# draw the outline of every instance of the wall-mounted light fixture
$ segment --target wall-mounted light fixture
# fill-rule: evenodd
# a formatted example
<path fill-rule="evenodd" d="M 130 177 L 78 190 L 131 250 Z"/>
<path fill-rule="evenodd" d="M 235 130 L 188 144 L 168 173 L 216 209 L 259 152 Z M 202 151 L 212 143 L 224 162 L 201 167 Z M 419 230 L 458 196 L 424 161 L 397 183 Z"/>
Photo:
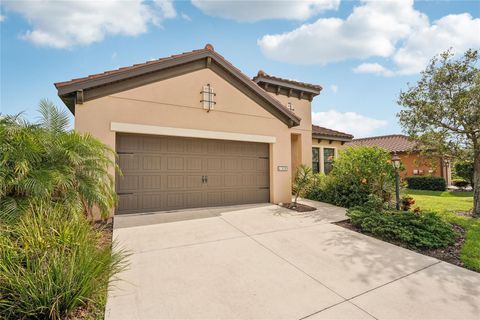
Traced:
<path fill-rule="evenodd" d="M 208 85 L 205 85 L 200 93 L 202 94 L 202 99 L 200 102 L 202 103 L 203 109 L 207 110 L 207 112 L 209 112 L 214 109 L 215 103 L 216 105 L 215 98 L 216 94 L 215 94 L 213 89 L 210 84 L 206 84 Z"/>

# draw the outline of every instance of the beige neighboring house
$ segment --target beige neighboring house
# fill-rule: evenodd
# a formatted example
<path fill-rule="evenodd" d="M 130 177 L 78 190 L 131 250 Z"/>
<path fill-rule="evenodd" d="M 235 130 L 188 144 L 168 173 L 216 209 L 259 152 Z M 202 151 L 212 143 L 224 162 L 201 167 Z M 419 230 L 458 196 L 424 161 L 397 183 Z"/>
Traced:
<path fill-rule="evenodd" d="M 252 80 L 217 53 L 210 44 L 202 49 L 55 84 L 60 97 L 75 117 L 75 129 L 81 132 L 88 132 L 118 152 L 118 164 L 124 176 L 116 175 L 115 179 L 119 202 L 116 214 L 162 211 L 190 208 L 268 202 L 277 203 L 291 201 L 291 175 L 299 164 L 312 164 L 312 143 L 323 152 L 331 147 L 337 150 L 347 138 L 315 132 L 312 137 L 311 100 L 323 90 L 320 86 L 272 77 L 260 71 Z M 326 168 L 322 163 L 319 168 Z"/>

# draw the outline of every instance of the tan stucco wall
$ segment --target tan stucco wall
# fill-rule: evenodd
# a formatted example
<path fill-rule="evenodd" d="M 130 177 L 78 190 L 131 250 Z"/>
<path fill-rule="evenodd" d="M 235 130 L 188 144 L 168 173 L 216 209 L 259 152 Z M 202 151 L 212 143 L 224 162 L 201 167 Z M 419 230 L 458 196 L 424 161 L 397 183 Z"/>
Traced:
<path fill-rule="evenodd" d="M 339 154 L 339 151 L 347 147 L 344 143 L 343 146 L 341 141 L 320 139 L 322 140 L 313 138 L 311 141 L 311 148 L 315 147 L 320 148 L 320 172 L 324 172 L 324 163 L 323 152 L 323 148 L 331 148 L 335 149 L 335 158 L 337 158 Z"/>
<path fill-rule="evenodd" d="M 289 202 L 291 198 L 291 155 L 290 151 L 291 141 L 291 131 L 287 126 L 211 70 L 201 70 L 97 99 L 76 106 L 75 123 L 75 129 L 81 132 L 88 132 L 98 138 L 111 147 L 115 149 L 115 132 L 110 130 L 111 122 L 128 123 L 180 128 L 272 136 L 276 137 L 276 142 L 270 145 L 271 180 L 270 189 L 272 203 Z M 216 101 L 215 110 L 207 113 L 202 107 L 200 91 L 209 82 L 216 93 Z M 277 166 L 288 166 L 289 172 L 277 172 Z M 311 157 L 310 143 L 307 150 Z"/>
<path fill-rule="evenodd" d="M 298 134 L 301 136 L 300 151 L 301 155 L 299 158 L 299 164 L 305 164 L 311 167 L 312 156 L 311 152 L 312 132 L 312 125 L 311 102 L 305 99 L 299 99 L 295 97 L 290 97 L 283 95 L 269 92 L 269 94 L 276 98 L 278 100 L 284 105 L 287 106 L 289 102 L 293 105 L 294 110 L 293 112 L 302 119 L 300 125 L 292 128 L 291 131 L 294 134 Z M 297 168 L 292 167 L 292 174 L 294 174 Z"/>

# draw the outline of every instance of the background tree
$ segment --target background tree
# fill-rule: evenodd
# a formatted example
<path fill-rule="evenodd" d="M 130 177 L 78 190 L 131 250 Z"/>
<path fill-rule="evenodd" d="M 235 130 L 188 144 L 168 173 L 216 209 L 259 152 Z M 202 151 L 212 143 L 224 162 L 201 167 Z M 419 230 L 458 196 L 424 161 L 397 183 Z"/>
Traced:
<path fill-rule="evenodd" d="M 469 183 L 472 187 L 473 189 L 474 185 L 474 165 L 473 161 L 465 160 L 463 161 L 457 161 L 454 166 L 455 172 L 455 174 L 459 177 L 460 177 Z"/>
<path fill-rule="evenodd" d="M 405 131 L 413 138 L 420 141 L 422 146 L 429 152 L 435 152 L 442 155 L 450 155 L 465 160 L 474 161 L 474 214 L 480 217 L 480 71 L 478 67 L 479 57 L 479 51 L 471 49 L 464 53 L 461 58 L 455 59 L 451 49 L 433 58 L 421 75 L 420 79 L 415 86 L 409 86 L 408 90 L 401 92 L 398 102 L 404 109 L 398 113 L 399 121 Z M 473 150 L 471 158 L 467 156 L 464 150 Z"/>

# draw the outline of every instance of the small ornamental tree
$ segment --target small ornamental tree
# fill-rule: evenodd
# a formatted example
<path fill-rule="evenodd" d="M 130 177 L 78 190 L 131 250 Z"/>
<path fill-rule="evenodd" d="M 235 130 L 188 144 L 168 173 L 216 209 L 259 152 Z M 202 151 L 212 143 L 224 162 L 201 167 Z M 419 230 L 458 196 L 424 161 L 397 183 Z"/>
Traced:
<path fill-rule="evenodd" d="M 403 108 L 398 115 L 400 124 L 411 137 L 420 141 L 426 153 L 436 153 L 443 156 L 448 155 L 465 160 L 474 161 L 474 214 L 480 217 L 480 86 L 479 51 L 470 49 L 464 53 L 463 57 L 455 59 L 451 50 L 447 51 L 433 58 L 421 75 L 420 79 L 415 86 L 410 86 L 407 90 L 400 93 L 398 102 Z M 473 158 L 465 158 L 463 150 L 473 150 Z"/>
<path fill-rule="evenodd" d="M 305 165 L 300 165 L 297 170 L 296 173 L 293 183 L 293 192 L 295 196 L 294 201 L 294 207 L 298 206 L 297 205 L 297 201 L 300 194 L 305 191 L 307 187 L 311 182 L 313 176 L 312 175 L 312 169 L 309 167 Z"/>

